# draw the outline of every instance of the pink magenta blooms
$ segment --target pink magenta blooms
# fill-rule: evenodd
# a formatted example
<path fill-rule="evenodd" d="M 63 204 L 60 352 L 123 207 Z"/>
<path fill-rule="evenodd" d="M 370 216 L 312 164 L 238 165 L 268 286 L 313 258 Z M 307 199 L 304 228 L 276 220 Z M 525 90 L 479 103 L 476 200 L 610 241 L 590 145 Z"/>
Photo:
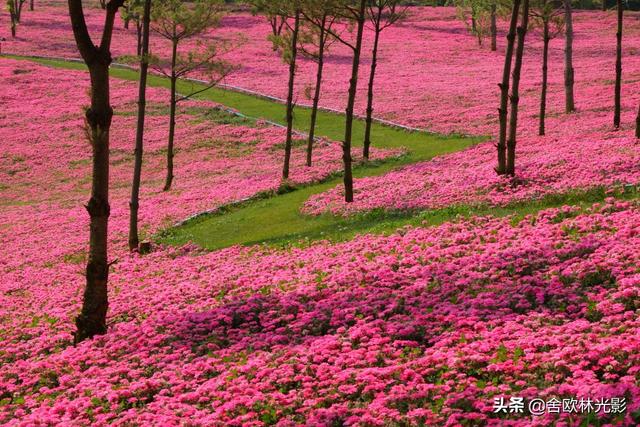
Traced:
<path fill-rule="evenodd" d="M 129 187 L 135 126 L 135 83 L 112 79 L 113 105 L 110 246 L 111 253 L 109 333 L 73 347 L 71 334 L 82 297 L 88 218 L 84 207 L 90 186 L 90 147 L 83 135 L 82 107 L 87 101 L 88 75 L 3 58 L 0 64 L 0 332 L 0 424 L 12 426 L 159 425 L 228 426 L 294 425 L 555 426 L 588 424 L 586 415 L 498 416 L 491 411 L 494 397 L 626 397 L 629 409 L 621 418 L 603 417 L 602 425 L 638 426 L 640 362 L 640 204 L 610 200 L 584 211 L 570 207 L 548 210 L 515 223 L 511 219 L 473 218 L 432 228 L 403 228 L 389 236 L 364 235 L 342 244 L 322 242 L 299 248 L 234 247 L 209 253 L 190 245 L 179 248 L 158 247 L 146 257 L 126 253 Z M 522 136 L 518 150 L 520 186 L 510 187 L 492 173 L 494 150 L 491 142 L 378 177 L 356 180 L 356 203 L 348 209 L 339 202 L 339 188 L 312 198 L 306 211 L 347 213 L 377 207 L 394 209 L 442 207 L 463 203 L 502 204 L 595 185 L 613 186 L 638 182 L 638 149 L 630 130 L 637 99 L 624 95 L 624 129 L 611 131 L 613 16 L 597 12 L 578 12 L 576 18 L 577 115 L 562 115 L 561 40 L 553 41 L 548 137 L 535 137 L 540 45 L 533 32 L 523 80 Z M 450 8 L 414 8 L 407 21 L 383 34 L 376 115 L 446 133 L 493 134 L 496 128 L 497 86 L 501 55 L 478 47 Z M 278 187 L 284 131 L 265 124 L 215 124 L 193 111 L 215 108 L 215 104 L 191 100 L 178 114 L 175 188 L 162 193 L 167 90 L 150 87 L 140 218 L 146 236 L 195 213 Z M 269 29 L 261 18 L 242 14 L 225 17 L 223 35 L 246 34 L 245 46 L 230 53 L 242 67 L 228 82 L 281 97 L 284 93 L 286 69 L 264 40 Z M 7 37 L 6 13 L 0 16 L 3 52 L 76 56 L 64 3 L 55 1 L 26 12 L 16 40 Z M 341 169 L 340 149 L 334 141 L 318 146 L 314 168 L 305 168 L 302 148 L 293 150 L 292 182 L 311 183 Z M 342 109 L 350 59 L 336 46 L 328 62 L 323 105 Z M 135 34 L 117 27 L 114 45 L 116 55 L 133 53 Z M 627 57 L 640 42 L 634 13 L 630 13 L 625 38 Z M 625 93 L 636 93 L 638 66 L 630 58 L 625 66 Z M 301 62 L 298 101 L 312 78 L 313 64 Z M 89 12 L 91 34 L 99 32 L 101 10 Z M 395 153 L 377 150 L 377 159 Z M 166 48 L 155 39 L 156 52 Z"/>
<path fill-rule="evenodd" d="M 537 28 L 529 32 L 522 81 L 517 171 L 520 185 L 513 187 L 494 173 L 495 160 L 494 139 L 477 147 L 377 177 L 355 180 L 355 204 L 344 205 L 341 186 L 313 197 L 305 205 L 304 212 L 312 214 L 327 212 L 345 214 L 377 208 L 394 209 L 432 209 L 457 204 L 505 205 L 512 202 L 601 185 L 638 184 L 640 171 L 637 144 L 632 131 L 638 100 L 634 94 L 640 91 L 634 59 L 635 46 L 640 45 L 640 29 L 635 12 L 625 14 L 623 86 L 623 125 L 621 131 L 613 132 L 612 120 L 615 49 L 615 14 L 596 11 L 577 11 L 575 19 L 575 58 L 577 114 L 564 115 L 562 36 L 551 41 L 548 101 L 547 137 L 536 136 L 541 78 L 542 38 Z M 479 48 L 452 8 L 412 8 L 406 19 L 382 35 L 374 115 L 437 132 L 495 136 L 497 131 L 498 83 L 502 71 L 505 22 L 500 22 L 499 52 L 491 52 L 485 47 Z M 231 51 L 226 59 L 242 66 L 226 79 L 226 83 L 281 97 L 285 97 L 287 67 L 272 50 L 268 41 L 269 27 L 264 18 L 242 13 L 225 17 L 222 27 L 205 37 L 222 36 L 242 43 L 242 47 Z M 63 3 L 26 14 L 17 39 L 7 38 L 3 48 L 6 52 L 68 56 L 77 56 Z M 349 50 L 335 43 L 328 56 L 321 105 L 343 110 L 350 66 Z M 297 81 L 297 103 L 305 103 L 315 76 L 315 63 L 301 58 Z M 114 55 L 132 54 L 135 48 L 135 31 L 117 26 L 114 43 Z M 361 74 L 357 110 L 363 114 L 369 63 L 365 54 Z M 156 54 L 167 56 L 168 46 L 156 36 L 151 46 Z M 102 24 L 101 10 L 89 12 L 91 25 L 97 32 Z M 372 38 L 369 30 L 365 43 L 365 52 L 370 48 Z M 8 25 L 0 25 L 0 31 L 8 31 Z"/>

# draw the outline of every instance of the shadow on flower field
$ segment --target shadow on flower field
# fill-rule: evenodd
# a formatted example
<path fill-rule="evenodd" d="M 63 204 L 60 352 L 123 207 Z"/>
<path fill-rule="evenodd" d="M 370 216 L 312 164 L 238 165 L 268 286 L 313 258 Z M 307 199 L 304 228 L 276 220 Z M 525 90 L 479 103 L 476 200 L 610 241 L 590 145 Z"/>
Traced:
<path fill-rule="evenodd" d="M 365 236 L 337 245 L 322 243 L 288 251 L 237 247 L 205 254 L 196 248 L 163 249 L 144 257 L 128 256 L 113 266 L 111 333 L 76 347 L 42 348 L 35 353 L 18 355 L 0 370 L 6 386 L 23 404 L 4 404 L 5 416 L 20 414 L 26 419 L 86 420 L 98 425 L 157 422 L 172 426 L 187 421 L 195 425 L 261 425 L 278 419 L 279 425 L 349 423 L 372 425 L 484 425 L 498 421 L 490 405 L 495 395 L 550 396 L 626 396 L 631 404 L 623 425 L 637 423 L 638 325 L 638 254 L 632 249 L 640 243 L 638 204 L 611 200 L 586 212 L 571 208 L 549 210 L 511 226 L 508 219 L 476 219 L 429 229 L 409 228 L 389 237 Z M 554 415 L 543 417 L 513 416 L 512 425 L 550 425 Z M 564 414 L 564 422 L 580 422 L 580 416 Z"/>
<path fill-rule="evenodd" d="M 82 108 L 86 100 L 87 74 L 3 58 L 0 64 L 0 147 L 0 424 L 11 426 L 67 425 L 72 426 L 425 426 L 640 426 L 640 201 L 610 198 L 586 208 L 566 206 L 520 217 L 461 217 L 437 226 L 405 226 L 387 235 L 365 234 L 341 243 L 318 241 L 280 247 L 253 245 L 206 251 L 196 245 L 166 246 L 153 241 L 153 250 L 145 256 L 125 250 L 135 121 L 135 82 L 112 79 L 113 120 L 108 333 L 72 346 L 72 333 L 82 297 L 88 221 L 84 205 L 88 194 L 91 150 L 84 137 Z M 484 204 L 502 206 L 574 191 L 599 189 L 605 195 L 640 183 L 638 148 L 629 124 L 638 100 L 626 98 L 623 105 L 624 126 L 617 132 L 610 129 L 609 34 L 602 24 L 612 25 L 612 14 L 576 13 L 579 112 L 571 115 L 561 114 L 559 69 L 552 72 L 548 137 L 540 138 L 527 130 L 518 148 L 519 186 L 494 177 L 492 143 L 356 181 L 357 199 L 351 211 L 338 202 L 339 188 L 309 198 L 305 212 L 408 211 Z M 172 192 L 161 191 L 164 175 L 167 90 L 150 87 L 140 217 L 145 237 L 192 214 L 278 189 L 284 129 L 256 120 L 237 117 L 216 103 L 190 100 L 178 114 L 176 182 Z M 443 132 L 491 133 L 495 129 L 495 78 L 500 56 L 478 48 L 450 8 L 416 8 L 381 51 L 388 68 L 381 68 L 380 115 Z M 266 24 L 258 17 L 241 14 L 227 17 L 229 38 L 243 30 L 255 41 L 234 55 L 246 65 L 231 82 L 281 96 L 283 67 L 262 37 Z M 74 54 L 62 1 L 44 4 L 26 20 L 20 36 L 6 45 L 16 53 L 39 54 L 46 39 L 56 55 Z M 626 398 L 627 410 L 622 414 L 545 413 L 495 414 L 493 399 L 512 396 L 531 398 Z M 339 144 L 330 140 L 317 145 L 315 166 L 306 169 L 300 141 L 293 150 L 292 183 L 299 186 L 324 179 L 341 169 Z M 345 52 L 335 49 L 326 106 L 342 105 Z M 522 126 L 534 130 L 538 68 L 528 63 Z M 116 54 L 127 53 L 133 32 L 116 29 Z M 637 86 L 639 69 L 630 60 L 624 83 L 629 91 Z M 392 65 L 403 54 L 400 44 L 414 53 L 405 70 Z M 640 43 L 637 20 L 629 25 L 629 46 Z M 378 149 L 374 157 L 381 160 L 398 152 Z M 90 12 L 91 31 L 99 25 L 97 9 Z M 307 75 L 312 65 L 303 60 L 300 74 Z M 530 57 L 539 54 L 539 42 L 532 42 Z M 430 62 L 440 73 L 424 73 Z"/>

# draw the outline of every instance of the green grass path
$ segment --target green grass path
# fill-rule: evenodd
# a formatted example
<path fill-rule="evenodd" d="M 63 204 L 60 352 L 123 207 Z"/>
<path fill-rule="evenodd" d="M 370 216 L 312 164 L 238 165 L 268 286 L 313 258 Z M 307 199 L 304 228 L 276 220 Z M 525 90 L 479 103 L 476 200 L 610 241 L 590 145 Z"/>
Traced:
<path fill-rule="evenodd" d="M 323 182 L 301 187 L 287 193 L 264 198 L 259 198 L 194 219 L 181 226 L 165 230 L 155 237 L 165 243 L 178 245 L 191 241 L 205 248 L 213 250 L 237 244 L 252 244 L 263 243 L 279 245 L 297 244 L 319 239 L 346 240 L 359 233 L 389 233 L 405 225 L 434 225 L 472 215 L 487 215 L 502 216 L 515 214 L 514 220 L 543 209 L 569 204 L 584 207 L 603 200 L 608 194 L 605 188 L 599 187 L 586 191 L 576 191 L 565 194 L 551 195 L 539 200 L 527 201 L 500 208 L 485 206 L 454 206 L 444 209 L 424 211 L 391 212 L 379 210 L 347 218 L 325 215 L 314 217 L 302 215 L 299 210 L 309 196 L 341 184 L 341 177 L 333 177 Z M 409 152 L 405 156 L 358 166 L 353 170 L 356 177 L 379 175 L 406 164 L 427 160 L 439 155 L 460 150 L 480 141 L 480 138 L 435 135 L 424 132 L 411 132 L 375 123 L 372 130 L 374 146 L 381 148 L 405 148 Z M 252 118 L 261 118 L 281 124 L 285 124 L 285 105 L 252 95 L 216 88 L 201 94 L 198 98 L 217 102 Z M 317 135 L 340 141 L 343 137 L 344 116 L 322 111 L 318 115 Z M 76 62 L 40 59 L 4 55 L 9 58 L 30 60 L 46 65 L 60 68 L 86 70 L 84 65 Z M 303 132 L 309 128 L 310 109 L 297 107 L 295 117 L 295 128 Z M 358 119 L 354 124 L 354 151 L 360 149 L 365 123 Z M 111 75 L 119 79 L 137 80 L 137 72 L 128 69 L 112 68 Z M 151 75 L 149 81 L 150 86 L 169 87 L 168 79 Z M 619 197 L 630 199 L 638 199 L 639 188 L 628 188 Z M 197 83 L 179 82 L 179 92 L 188 92 Z"/>
<path fill-rule="evenodd" d="M 251 201 L 217 214 L 206 215 L 179 227 L 164 231 L 160 237 L 164 243 L 180 244 L 190 241 L 209 249 L 217 249 L 235 244 L 274 243 L 285 243 L 305 238 L 313 239 L 322 238 L 342 239 L 357 233 L 379 228 L 381 222 L 387 222 L 391 218 L 393 224 L 406 222 L 408 213 L 398 214 L 375 214 L 346 219 L 328 215 L 313 217 L 300 214 L 300 208 L 310 195 L 324 191 L 341 183 L 341 177 L 333 177 L 323 182 L 302 187 L 288 193 Z M 355 178 L 382 174 L 400 166 L 430 159 L 435 156 L 460 150 L 480 141 L 480 139 L 457 136 L 443 136 L 422 132 L 410 132 L 374 122 L 372 129 L 373 146 L 379 148 L 405 148 L 409 153 L 399 158 L 357 166 L 354 170 Z M 195 97 L 220 103 L 249 117 L 265 119 L 285 125 L 285 106 L 277 102 L 251 95 L 218 88 L 213 88 Z M 344 117 L 338 114 L 322 111 L 318 113 L 316 135 L 340 141 L 344 135 Z M 67 69 L 86 70 L 84 64 L 76 62 L 4 55 L 9 58 L 34 61 L 43 65 Z M 296 108 L 294 128 L 306 133 L 310 120 L 310 108 Z M 364 132 L 364 120 L 355 120 L 353 133 L 354 151 L 360 150 Z M 113 67 L 111 71 L 111 77 L 136 81 L 138 77 L 136 71 Z M 149 75 L 149 86 L 168 87 L 169 83 L 166 78 Z M 197 83 L 181 81 L 177 91 L 186 93 L 194 87 L 199 87 Z"/>

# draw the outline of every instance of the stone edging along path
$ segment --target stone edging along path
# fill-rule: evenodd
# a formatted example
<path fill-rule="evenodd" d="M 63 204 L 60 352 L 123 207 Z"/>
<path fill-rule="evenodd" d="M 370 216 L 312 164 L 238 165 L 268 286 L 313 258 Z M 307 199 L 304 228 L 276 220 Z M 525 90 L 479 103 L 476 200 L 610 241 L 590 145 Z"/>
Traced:
<path fill-rule="evenodd" d="M 225 83 L 219 83 L 215 87 L 226 90 L 245 94 L 268 100 L 282 104 L 286 104 L 287 100 L 249 89 Z M 4 52 L 5 56 L 26 59 L 34 59 L 71 62 L 84 64 L 84 60 L 77 58 L 36 55 L 20 55 Z M 425 129 L 408 126 L 395 122 L 379 118 L 372 117 L 372 120 L 377 123 L 411 132 L 429 132 Z M 137 67 L 122 63 L 112 62 L 111 67 L 137 71 Z M 327 107 L 319 106 L 318 109 L 322 111 L 343 115 L 343 111 Z M 180 80 L 201 84 L 208 84 L 208 81 L 194 78 L 184 78 Z M 237 116 L 253 119 L 260 119 L 258 118 L 246 116 L 234 110 L 229 109 L 228 112 L 239 115 Z M 310 109 L 313 105 L 304 103 L 299 103 L 295 106 Z M 363 120 L 367 117 L 359 114 L 354 114 L 355 118 Z M 284 127 L 278 123 L 265 120 L 268 123 L 280 127 Z M 306 135 L 305 133 L 293 130 L 300 135 Z M 162 76 L 161 74 L 149 71 L 155 75 Z"/>

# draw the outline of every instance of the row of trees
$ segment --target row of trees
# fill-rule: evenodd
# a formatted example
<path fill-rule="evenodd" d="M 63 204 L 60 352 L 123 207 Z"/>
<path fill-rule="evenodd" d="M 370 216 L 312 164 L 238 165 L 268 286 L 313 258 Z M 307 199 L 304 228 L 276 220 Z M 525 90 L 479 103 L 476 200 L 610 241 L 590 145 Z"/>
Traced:
<path fill-rule="evenodd" d="M 307 151 L 307 165 L 311 165 L 316 120 L 321 91 L 324 57 L 333 43 L 343 44 L 352 52 L 352 65 L 345 111 L 345 130 L 342 148 L 344 171 L 345 201 L 353 202 L 353 189 L 351 147 L 357 84 L 366 27 L 375 31 L 367 97 L 367 115 L 363 154 L 366 159 L 369 154 L 374 95 L 373 91 L 379 42 L 381 32 L 402 18 L 404 11 L 398 0 L 292 0 L 256 1 L 252 2 L 255 10 L 265 15 L 271 27 L 273 45 L 289 65 L 287 108 L 287 136 L 282 177 L 288 179 L 293 138 L 294 92 L 298 54 L 316 60 L 317 70 Z M 140 62 L 139 96 L 134 168 L 130 206 L 131 211 L 129 245 L 131 250 L 139 249 L 138 214 L 144 136 L 147 72 L 150 66 L 170 79 L 169 136 L 167 146 L 167 174 L 164 190 L 170 189 L 173 181 L 175 118 L 177 103 L 217 84 L 233 68 L 218 57 L 230 47 L 219 42 L 181 53 L 182 42 L 218 25 L 224 8 L 220 0 L 199 0 L 189 3 L 177 0 L 140 0 L 130 0 L 123 15 L 125 22 L 135 21 L 139 37 L 136 59 Z M 86 285 L 82 310 L 76 321 L 77 327 L 76 342 L 106 331 L 108 263 L 107 240 L 109 210 L 109 131 L 113 112 L 110 105 L 108 68 L 111 62 L 110 46 L 116 13 L 125 6 L 125 0 L 110 0 L 105 3 L 104 29 L 99 44 L 95 44 L 88 33 L 81 0 L 68 0 L 73 31 L 79 51 L 89 69 L 91 80 L 91 105 L 86 112 L 86 120 L 93 153 L 93 175 L 91 195 L 87 208 L 90 216 L 90 234 L 89 257 L 86 270 Z M 509 23 L 499 111 L 498 174 L 515 175 L 515 161 L 520 79 L 526 38 L 531 19 L 541 26 L 544 41 L 543 58 L 543 88 L 540 107 L 540 134 L 544 134 L 548 45 L 551 39 L 565 30 L 565 78 L 566 112 L 574 112 L 572 49 L 573 36 L 570 0 L 560 4 L 550 0 L 513 0 Z M 149 40 L 151 32 L 171 41 L 171 58 L 157 58 L 149 52 Z M 622 8 L 619 2 L 618 57 L 616 69 L 616 114 L 619 125 L 619 106 L 622 29 Z M 180 96 L 177 91 L 180 80 L 194 72 L 207 76 L 207 85 L 194 87 L 183 83 Z M 640 109 L 637 123 L 640 130 Z"/>
<path fill-rule="evenodd" d="M 317 116 L 323 76 L 324 58 L 329 47 L 334 43 L 338 43 L 346 47 L 351 51 L 352 65 L 345 111 L 345 131 L 342 144 L 344 171 L 345 201 L 353 202 L 352 153 L 353 123 L 359 71 L 363 47 L 363 35 L 368 23 L 374 37 L 369 74 L 363 155 L 365 159 L 369 158 L 371 142 L 371 129 L 373 121 L 373 107 L 375 74 L 378 61 L 378 50 L 381 33 L 387 28 L 399 21 L 404 15 L 405 8 L 401 7 L 399 0 L 359 0 L 355 1 L 335 0 L 308 1 L 302 0 L 282 0 L 278 1 L 254 0 L 253 4 L 255 12 L 264 14 L 271 25 L 272 31 L 270 37 L 274 45 L 274 50 L 279 50 L 289 66 L 288 87 L 286 106 L 287 131 L 282 178 L 285 183 L 289 178 L 291 153 L 293 142 L 293 127 L 295 100 L 296 63 L 299 53 L 317 62 L 317 70 L 311 109 L 311 121 L 307 142 L 306 165 L 311 166 Z"/>
<path fill-rule="evenodd" d="M 137 60 L 139 64 L 138 120 L 136 132 L 134 164 L 130 205 L 129 247 L 131 251 L 139 249 L 138 216 L 143 159 L 147 78 L 149 66 L 170 79 L 170 94 L 169 135 L 167 149 L 167 174 L 164 190 L 170 189 L 173 178 L 173 165 L 176 105 L 180 102 L 216 85 L 233 67 L 218 58 L 225 49 L 225 42 L 215 42 L 182 52 L 180 48 L 183 41 L 201 34 L 217 25 L 223 12 L 223 0 L 197 0 L 191 4 L 178 0 L 152 0 L 134 0 L 127 7 L 122 17 L 126 21 L 134 20 L 140 34 Z M 109 67 L 112 61 L 110 49 L 113 31 L 118 10 L 125 8 L 125 0 L 110 0 L 104 4 L 105 16 L 103 31 L 98 45 L 94 42 L 88 32 L 82 0 L 68 0 L 69 12 L 76 44 L 81 55 L 89 70 L 91 83 L 91 105 L 86 111 L 87 134 L 92 147 L 92 186 L 90 199 L 86 207 L 90 217 L 89 255 L 85 274 L 86 282 L 82 308 L 76 320 L 75 342 L 106 332 L 106 315 L 108 307 L 107 287 L 109 266 L 107 249 L 108 221 L 110 212 L 109 197 L 109 134 L 113 112 L 110 102 L 109 89 Z M 149 43 L 151 32 L 171 41 L 171 58 L 157 58 L 149 52 Z M 185 85 L 180 96 L 177 92 L 178 80 L 194 72 L 209 79 L 204 86 Z"/>
<path fill-rule="evenodd" d="M 91 81 L 91 105 L 86 112 L 87 134 L 92 146 L 93 171 L 91 197 L 86 207 L 90 216 L 90 233 L 89 256 L 86 269 L 86 283 L 82 309 L 76 320 L 76 342 L 106 331 L 108 264 L 107 240 L 109 212 L 109 134 L 113 112 L 110 103 L 108 70 L 112 61 L 110 47 L 117 12 L 121 9 L 125 27 L 134 20 L 138 36 L 137 59 L 140 69 L 139 77 L 138 114 L 130 208 L 129 247 L 131 251 L 139 250 L 138 213 L 143 161 L 147 77 L 150 66 L 170 80 L 169 119 L 169 133 L 167 145 L 167 172 L 164 190 L 170 190 L 172 183 L 177 104 L 216 85 L 234 68 L 219 57 L 231 47 L 219 40 L 181 53 L 183 41 L 197 36 L 218 25 L 224 10 L 222 0 L 198 0 L 189 3 L 179 0 L 122 0 L 110 0 L 104 3 L 105 17 L 103 32 L 99 44 L 95 44 L 88 32 L 82 2 L 78 0 L 69 0 L 69 11 L 77 47 L 89 70 Z M 379 40 L 382 31 L 400 19 L 402 15 L 396 0 L 314 1 L 293 0 L 273 2 L 255 2 L 254 6 L 266 15 L 272 27 L 271 40 L 289 65 L 289 93 L 287 103 L 287 134 L 283 180 L 288 178 L 290 157 L 293 138 L 294 87 L 296 74 L 296 59 L 299 54 L 315 59 L 318 65 L 317 79 L 313 107 L 313 117 L 307 149 L 307 164 L 311 166 L 315 124 L 320 96 L 325 51 L 332 43 L 338 42 L 348 47 L 353 54 L 347 105 L 343 151 L 346 201 L 354 201 L 351 168 L 351 145 L 357 84 L 365 25 L 369 21 L 375 34 L 368 98 L 365 158 L 369 153 L 373 106 L 373 88 Z M 171 53 L 169 58 L 156 57 L 148 50 L 151 33 L 170 41 Z M 182 84 L 180 96 L 177 91 L 180 80 L 195 72 L 206 77 L 207 84 L 198 86 Z"/>
<path fill-rule="evenodd" d="M 538 134 L 545 135 L 545 126 L 549 42 L 563 32 L 565 36 L 564 63 L 565 113 L 575 112 L 573 53 L 573 32 L 572 5 L 570 0 L 557 1 L 551 0 L 513 0 L 511 7 L 511 16 L 507 40 L 502 80 L 500 84 L 499 135 L 496 146 L 498 163 L 495 169 L 498 175 L 515 176 L 515 165 L 520 79 L 526 35 L 530 25 L 530 16 L 541 29 L 543 39 L 542 80 Z M 622 40 L 624 5 L 622 0 L 617 0 L 616 60 L 615 71 L 613 124 L 616 129 L 620 128 L 621 112 L 622 64 Z M 636 137 L 640 139 L 640 106 L 636 119 Z M 515 63 L 513 58 L 515 48 Z"/>

